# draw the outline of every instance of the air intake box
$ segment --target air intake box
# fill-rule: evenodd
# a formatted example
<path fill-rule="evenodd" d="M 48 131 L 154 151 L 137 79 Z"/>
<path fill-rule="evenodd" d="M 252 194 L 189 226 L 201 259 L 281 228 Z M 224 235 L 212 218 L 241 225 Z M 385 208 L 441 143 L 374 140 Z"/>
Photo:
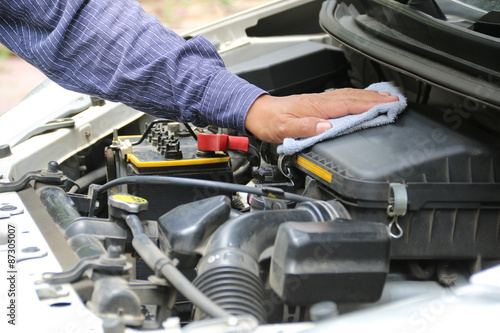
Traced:
<path fill-rule="evenodd" d="M 477 128 L 463 121 L 460 126 L 445 113 L 431 107 L 414 105 L 407 108 L 393 124 L 363 130 L 320 143 L 296 156 L 296 166 L 315 179 L 346 206 L 353 219 L 389 223 L 393 221 L 392 231 L 395 237 L 391 243 L 391 259 L 447 259 L 500 258 L 500 172 L 500 140 L 482 128 Z"/>
<path fill-rule="evenodd" d="M 331 300 L 339 302 L 373 302 L 378 300 L 383 290 L 389 268 L 390 238 L 386 224 L 338 219 L 334 221 L 316 223 L 288 222 L 280 226 L 276 239 L 271 263 L 270 284 L 273 290 L 288 304 L 297 305 L 310 305 L 320 301 Z"/>

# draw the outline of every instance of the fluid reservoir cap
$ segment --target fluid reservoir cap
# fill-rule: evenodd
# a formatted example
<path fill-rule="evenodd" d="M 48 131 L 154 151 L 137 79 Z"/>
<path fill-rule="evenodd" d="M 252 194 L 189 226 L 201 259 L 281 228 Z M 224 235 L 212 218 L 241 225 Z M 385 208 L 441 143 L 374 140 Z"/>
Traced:
<path fill-rule="evenodd" d="M 110 207 L 122 210 L 132 214 L 136 214 L 141 212 L 147 210 L 148 206 L 148 202 L 146 199 L 128 194 L 114 194 L 109 199 L 109 203 Z"/>

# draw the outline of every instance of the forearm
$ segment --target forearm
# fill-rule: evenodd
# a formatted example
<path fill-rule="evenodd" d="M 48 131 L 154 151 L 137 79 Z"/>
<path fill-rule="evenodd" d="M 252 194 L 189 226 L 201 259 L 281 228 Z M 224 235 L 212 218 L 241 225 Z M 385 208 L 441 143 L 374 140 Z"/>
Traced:
<path fill-rule="evenodd" d="M 12 0 L 0 3 L 0 40 L 16 53 L 40 69 L 50 78 L 66 88 L 101 97 L 113 101 L 120 101 L 137 109 L 157 116 L 192 122 L 198 125 L 210 124 L 243 130 L 246 113 L 254 100 L 265 92 L 225 70 L 222 60 L 209 42 L 200 37 L 186 41 L 161 25 L 157 19 L 144 13 L 136 2 L 129 0 Z"/>

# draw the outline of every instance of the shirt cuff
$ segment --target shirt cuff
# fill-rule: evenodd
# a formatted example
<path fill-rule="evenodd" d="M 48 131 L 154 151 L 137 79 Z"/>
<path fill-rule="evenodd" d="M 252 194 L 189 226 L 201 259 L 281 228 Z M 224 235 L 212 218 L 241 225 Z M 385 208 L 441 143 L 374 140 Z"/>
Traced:
<path fill-rule="evenodd" d="M 225 69 L 224 69 L 215 74 L 207 87 L 203 98 L 202 105 L 206 122 L 223 128 L 231 128 L 246 133 L 245 124 L 246 115 L 254 102 L 260 96 L 268 93 L 264 90 L 250 83 Z"/>

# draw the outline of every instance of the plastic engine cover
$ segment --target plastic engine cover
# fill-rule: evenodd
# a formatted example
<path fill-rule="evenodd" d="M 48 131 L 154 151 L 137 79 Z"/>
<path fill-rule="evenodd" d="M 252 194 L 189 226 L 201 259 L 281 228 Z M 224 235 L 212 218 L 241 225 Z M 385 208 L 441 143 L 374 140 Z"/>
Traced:
<path fill-rule="evenodd" d="M 373 302 L 379 299 L 383 289 L 389 268 L 390 237 L 386 225 L 378 223 L 338 219 L 334 221 L 313 223 L 304 222 L 288 222 L 281 225 L 278 231 L 271 263 L 270 280 L 271 287 L 287 304 L 296 305 L 310 305 L 321 301 L 330 300 L 338 302 Z"/>
<path fill-rule="evenodd" d="M 346 206 L 353 219 L 388 223 L 393 219 L 388 213 L 388 208 L 393 205 L 402 208 L 397 223 L 401 227 L 399 237 L 392 240 L 391 259 L 411 259 L 490 258 L 500 258 L 500 240 L 497 236 L 500 225 L 500 141 L 494 135 L 465 121 L 459 124 L 449 114 L 428 106 L 410 105 L 393 124 L 363 130 L 320 143 L 297 155 L 297 167 L 328 188 L 332 194 Z M 396 198 L 393 190 L 397 187 L 405 194 Z"/>

